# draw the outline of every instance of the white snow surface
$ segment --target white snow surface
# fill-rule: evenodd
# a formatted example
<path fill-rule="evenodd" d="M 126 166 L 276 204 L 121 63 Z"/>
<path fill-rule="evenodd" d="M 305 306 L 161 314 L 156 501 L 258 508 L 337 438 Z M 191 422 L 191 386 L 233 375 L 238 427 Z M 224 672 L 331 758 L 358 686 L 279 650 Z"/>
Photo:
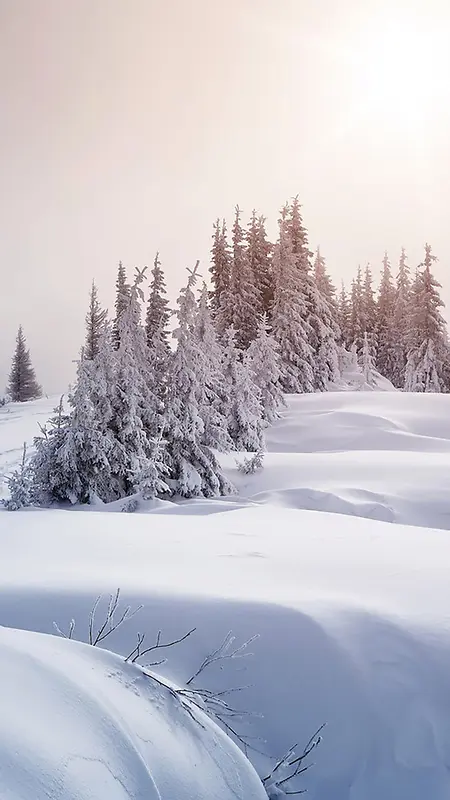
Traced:
<path fill-rule="evenodd" d="M 156 669 L 182 686 L 206 655 L 232 630 L 238 644 L 258 633 L 249 658 L 224 662 L 203 675 L 206 688 L 250 687 L 231 696 L 236 707 L 262 715 L 237 721 L 240 733 L 255 737 L 255 749 L 276 757 L 297 741 L 301 747 L 324 721 L 324 741 L 314 754 L 315 766 L 303 776 L 302 784 L 315 800 L 448 800 L 450 793 L 450 476 L 450 396 L 345 391 L 289 398 L 289 408 L 269 433 L 265 469 L 253 476 L 240 475 L 231 456 L 224 459 L 240 494 L 227 500 L 154 505 L 151 513 L 129 514 L 94 511 L 30 510 L 0 514 L 0 623 L 10 628 L 52 633 L 54 620 L 63 628 L 72 617 L 76 619 L 75 637 L 86 641 L 89 612 L 96 595 L 122 587 L 123 603 L 144 604 L 144 609 L 104 644 L 124 656 L 134 645 L 137 631 L 146 631 L 151 642 L 160 628 L 169 640 L 196 626 L 196 632 L 180 645 L 167 651 L 168 662 Z M 163 755 L 175 745 L 160 746 L 157 734 L 184 738 L 177 752 L 197 753 L 196 771 L 217 782 L 210 798 L 258 798 L 261 787 L 231 749 L 226 755 L 236 766 L 236 781 L 248 780 L 248 792 L 222 783 L 226 762 L 212 765 L 210 741 L 219 741 L 215 727 L 205 731 L 187 717 L 180 728 L 174 710 L 163 696 L 163 714 L 140 671 L 110 654 L 51 637 L 1 630 L 0 797 L 56 797 L 62 800 L 152 797 L 149 776 L 158 773 L 179 784 L 160 797 L 190 798 L 208 796 L 182 787 L 182 774 L 164 768 Z M 44 414 L 45 400 L 19 409 L 0 410 L 0 465 L 18 463 L 32 414 Z M 249 756 L 260 773 L 268 770 L 268 758 L 249 751 Z M 94 737 L 96 761 L 84 758 Z M 133 790 L 121 795 L 123 775 Z M 66 764 L 74 775 L 61 784 Z M 36 783 L 26 784 L 25 767 Z M 15 745 L 7 745 L 13 730 Z"/>

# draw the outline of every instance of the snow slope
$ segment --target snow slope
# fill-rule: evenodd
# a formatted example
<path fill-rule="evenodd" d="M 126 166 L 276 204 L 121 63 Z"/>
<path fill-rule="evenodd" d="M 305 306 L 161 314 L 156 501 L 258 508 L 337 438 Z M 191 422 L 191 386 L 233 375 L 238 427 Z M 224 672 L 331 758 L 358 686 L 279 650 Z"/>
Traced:
<path fill-rule="evenodd" d="M 6 800 L 105 800 L 192 800 L 229 799 L 262 800 L 266 796 L 260 781 L 242 754 L 225 734 L 201 712 L 196 711 L 197 722 L 177 702 L 170 693 L 135 666 L 105 651 L 54 637 L 0 628 L 0 680 L 2 713 L 0 719 L 0 796 Z"/>
<path fill-rule="evenodd" d="M 296 741 L 302 746 L 324 721 L 324 741 L 313 757 L 317 765 L 301 778 L 314 800 L 448 800 L 450 793 L 450 551 L 449 528 L 450 396 L 347 392 L 291 398 L 283 419 L 268 432 L 269 449 L 264 470 L 255 476 L 242 476 L 235 468 L 234 459 L 226 457 L 231 475 L 239 483 L 240 495 L 229 500 L 159 505 L 149 514 L 28 510 L 22 513 L 0 512 L 0 624 L 51 634 L 55 620 L 62 628 L 75 616 L 77 638 L 86 641 L 89 612 L 96 595 L 122 587 L 124 602 L 144 603 L 145 608 L 106 643 L 119 654 L 131 651 L 138 631 L 147 631 L 150 642 L 161 628 L 166 638 L 175 638 L 195 626 L 197 632 L 167 653 L 168 662 L 157 669 L 182 685 L 205 657 L 232 629 L 239 643 L 258 633 L 249 658 L 223 662 L 203 675 L 206 688 L 250 687 L 233 695 L 234 705 L 262 716 L 239 720 L 239 733 L 251 736 L 255 749 L 276 757 Z M 249 750 L 249 756 L 261 774 L 270 767 L 267 757 Z M 7 434 L 19 461 L 22 431 L 18 422 L 15 434 Z M 367 518 L 386 514 L 389 508 L 395 525 Z M 0 421 L 0 452 L 4 446 Z"/>

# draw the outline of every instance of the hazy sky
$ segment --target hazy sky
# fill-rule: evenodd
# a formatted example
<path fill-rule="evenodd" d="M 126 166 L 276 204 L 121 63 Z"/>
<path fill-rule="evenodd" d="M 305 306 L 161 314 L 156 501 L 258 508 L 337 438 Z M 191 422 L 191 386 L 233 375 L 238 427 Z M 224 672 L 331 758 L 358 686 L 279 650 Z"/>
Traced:
<path fill-rule="evenodd" d="M 313 247 L 319 242 L 335 280 L 351 277 L 358 263 L 371 261 L 377 273 L 386 247 L 394 262 L 403 244 L 413 265 L 420 260 L 422 244 L 428 239 L 441 260 L 435 269 L 450 303 L 450 70 L 447 53 L 450 30 L 449 0 L 400 3 L 365 0 L 0 0 L 0 387 L 4 385 L 18 325 L 23 324 L 39 378 L 48 393 L 66 389 L 82 339 L 90 281 L 95 276 L 104 305 L 112 306 L 117 260 L 131 267 L 151 262 L 158 248 L 173 298 L 184 277 L 183 271 L 199 257 L 207 275 L 212 221 L 218 216 L 230 217 L 237 202 L 248 216 L 254 206 L 267 215 L 274 231 L 279 206 L 298 192 Z"/>

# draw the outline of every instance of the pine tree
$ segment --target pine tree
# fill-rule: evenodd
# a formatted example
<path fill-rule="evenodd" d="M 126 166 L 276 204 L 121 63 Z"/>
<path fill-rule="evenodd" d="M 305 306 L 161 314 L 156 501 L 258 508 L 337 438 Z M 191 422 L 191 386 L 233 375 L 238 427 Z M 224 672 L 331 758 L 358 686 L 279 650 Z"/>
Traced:
<path fill-rule="evenodd" d="M 127 306 L 128 300 L 130 296 L 130 287 L 127 281 L 126 271 L 121 260 L 119 263 L 116 284 L 115 317 L 113 325 L 113 336 L 114 346 L 118 349 L 120 342 L 119 324 L 120 316 Z"/>
<path fill-rule="evenodd" d="M 231 307 L 231 319 L 236 332 L 236 341 L 239 348 L 246 349 L 255 337 L 258 325 L 258 314 L 261 308 L 261 299 L 250 262 L 245 233 L 241 225 L 241 212 L 239 206 L 236 206 L 234 222 L 232 232 L 232 257 L 230 286 L 228 292 L 228 303 Z"/>
<path fill-rule="evenodd" d="M 229 294 L 231 275 L 231 254 L 227 236 L 226 222 L 222 219 L 222 224 L 218 218 L 214 226 L 213 241 L 213 246 L 211 252 L 211 265 L 209 270 L 212 277 L 213 289 L 211 293 L 211 308 L 213 316 L 217 319 L 218 324 L 221 328 L 222 332 L 231 324 L 232 316 L 232 307 L 229 301 Z"/>
<path fill-rule="evenodd" d="M 383 267 L 377 305 L 377 324 L 376 331 L 378 348 L 377 353 L 376 366 L 378 371 L 384 376 L 391 381 L 394 377 L 396 357 L 396 348 L 397 338 L 394 328 L 394 315 L 396 294 L 392 279 L 391 269 L 387 252 L 386 251 L 383 261 Z"/>
<path fill-rule="evenodd" d="M 228 404 L 229 400 L 226 383 L 222 370 L 223 350 L 218 338 L 213 322 L 209 306 L 209 292 L 204 282 L 197 306 L 195 322 L 195 333 L 199 351 L 199 357 L 202 361 L 201 368 L 202 380 L 198 383 L 197 390 L 199 413 L 204 425 L 202 440 L 203 444 L 226 453 L 234 447 L 228 432 Z"/>
<path fill-rule="evenodd" d="M 317 247 L 315 258 L 313 266 L 315 283 L 322 296 L 327 302 L 332 310 L 337 314 L 336 288 L 333 284 L 331 279 L 327 272 L 325 260 L 320 251 L 320 247 Z"/>
<path fill-rule="evenodd" d="M 376 386 L 376 379 L 375 362 L 367 333 L 364 334 L 362 349 L 361 348 L 360 364 L 365 384 L 372 386 Z"/>
<path fill-rule="evenodd" d="M 253 382 L 259 390 L 264 419 L 269 423 L 273 423 L 279 416 L 279 408 L 285 404 L 284 396 L 280 384 L 281 374 L 278 347 L 274 338 L 269 334 L 266 316 L 264 314 L 260 321 L 257 336 L 249 346 L 245 359 L 245 365 L 250 372 Z"/>
<path fill-rule="evenodd" d="M 151 360 L 155 373 L 155 391 L 160 397 L 164 397 L 167 379 L 167 372 L 171 355 L 171 351 L 168 341 L 168 326 L 171 314 L 168 305 L 164 276 L 159 259 L 159 254 L 157 253 L 154 260 L 146 320 L 146 332 L 147 344 L 151 352 Z"/>
<path fill-rule="evenodd" d="M 247 361 L 243 359 L 243 353 L 236 347 L 235 330 L 231 327 L 225 334 L 223 368 L 229 399 L 228 409 L 229 419 L 229 433 L 236 449 L 254 452 L 259 452 L 265 449 L 263 430 L 263 420 L 264 412 L 260 391 L 254 382 Z"/>
<path fill-rule="evenodd" d="M 402 248 L 396 282 L 393 322 L 393 332 L 395 341 L 394 348 L 394 359 L 393 372 L 391 380 L 395 387 L 399 388 L 403 388 L 405 381 L 405 372 L 409 348 L 408 344 L 409 336 L 409 328 L 408 317 L 410 304 L 411 288 L 410 270 L 407 264 L 405 249 Z"/>
<path fill-rule="evenodd" d="M 361 266 L 358 266 L 356 279 L 353 279 L 351 285 L 350 308 L 349 335 L 349 345 L 356 343 L 357 352 L 362 348 L 365 330 L 364 328 L 365 322 L 365 318 L 363 304 L 363 290 Z"/>
<path fill-rule="evenodd" d="M 426 392 L 441 392 L 446 390 L 445 378 L 448 359 L 448 349 L 446 325 L 439 309 L 444 305 L 440 297 L 439 290 L 441 286 L 431 272 L 431 267 L 436 258 L 432 253 L 430 245 L 425 244 L 425 258 L 416 275 L 411 294 L 409 319 L 410 331 L 410 347 L 405 374 L 405 391 Z"/>
<path fill-rule="evenodd" d="M 167 444 L 168 485 L 171 495 L 186 497 L 210 497 L 231 493 L 232 488 L 222 472 L 215 456 L 210 448 L 204 444 L 204 425 L 200 412 L 198 400 L 198 391 L 205 377 L 203 372 L 204 364 L 195 331 L 196 313 L 196 303 L 193 290 L 197 279 L 197 264 L 194 270 L 190 271 L 187 285 L 180 293 L 177 312 L 178 326 L 174 333 L 177 345 L 171 365 L 166 403 L 165 426 L 164 434 Z"/>
<path fill-rule="evenodd" d="M 373 286 L 373 278 L 371 269 L 369 264 L 365 268 L 364 281 L 362 287 L 362 318 L 363 338 L 366 333 L 372 354 L 376 359 L 377 347 L 376 327 L 377 325 L 377 308 Z"/>
<path fill-rule="evenodd" d="M 339 296 L 338 309 L 338 318 L 341 335 L 341 342 L 346 348 L 350 347 L 353 342 L 351 334 L 350 320 L 351 316 L 350 301 L 344 286 L 343 280 L 341 283 L 341 291 Z"/>
<path fill-rule="evenodd" d="M 256 211 L 254 209 L 252 215 L 248 228 L 247 237 L 248 257 L 251 271 L 253 276 L 258 298 L 260 302 L 259 314 L 267 314 L 269 320 L 273 304 L 273 279 L 271 263 L 272 244 L 268 241 L 265 226 L 265 220 L 264 216 L 257 216 Z"/>
<path fill-rule="evenodd" d="M 84 357 L 88 360 L 93 360 L 98 353 L 99 345 L 104 329 L 107 316 L 107 311 L 101 308 L 98 298 L 98 292 L 94 280 L 91 287 L 89 307 L 85 320 L 86 324 L 86 336 L 84 352 Z"/>
<path fill-rule="evenodd" d="M 281 374 L 281 384 L 283 391 L 289 393 L 312 392 L 314 388 L 314 374 L 313 369 L 314 353 L 309 341 L 312 335 L 307 319 L 307 308 L 303 288 L 303 274 L 297 265 L 297 259 L 293 250 L 288 213 L 289 209 L 287 205 L 282 210 L 279 222 L 279 238 L 274 250 L 273 263 L 274 285 L 274 302 L 272 318 L 272 333 L 279 347 Z"/>
<path fill-rule="evenodd" d="M 12 362 L 7 391 L 13 402 L 24 402 L 42 397 L 42 390 L 37 382 L 35 372 L 32 366 L 31 361 L 30 353 L 26 346 L 26 341 L 23 332 L 22 326 L 20 325 L 16 339 L 16 347 Z"/>

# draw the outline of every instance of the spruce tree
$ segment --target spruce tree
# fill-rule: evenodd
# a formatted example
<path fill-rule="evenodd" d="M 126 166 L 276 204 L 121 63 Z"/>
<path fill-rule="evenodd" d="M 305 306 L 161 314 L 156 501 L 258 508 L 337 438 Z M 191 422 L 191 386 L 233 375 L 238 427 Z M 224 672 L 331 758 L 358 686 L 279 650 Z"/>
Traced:
<path fill-rule="evenodd" d="M 159 397 L 163 397 L 166 388 L 167 374 L 171 353 L 168 341 L 168 326 L 171 314 L 168 304 L 164 276 L 159 259 L 159 255 L 157 252 L 153 265 L 146 319 L 146 334 L 147 342 L 150 352 L 150 357 L 155 373 L 155 390 Z"/>
<path fill-rule="evenodd" d="M 229 294 L 231 275 L 231 254 L 227 236 L 226 221 L 217 219 L 214 226 L 213 241 L 213 246 L 211 252 L 211 265 L 209 270 L 212 277 L 213 290 L 211 292 L 211 311 L 222 333 L 231 324 L 232 318 L 232 307 L 230 301 Z"/>
<path fill-rule="evenodd" d="M 351 286 L 350 305 L 349 336 L 349 342 L 350 346 L 354 343 L 358 351 L 362 348 L 365 330 L 364 328 L 365 322 L 365 318 L 363 304 L 363 292 L 362 275 L 361 266 L 358 266 L 356 278 L 352 280 Z"/>
<path fill-rule="evenodd" d="M 204 428 L 202 439 L 203 444 L 226 453 L 234 447 L 228 432 L 228 404 L 229 400 L 226 383 L 223 373 L 223 349 L 219 341 L 213 322 L 209 305 L 209 292 L 204 282 L 197 305 L 195 324 L 195 334 L 198 346 L 198 356 L 201 361 L 201 371 L 202 378 L 197 385 L 197 393 L 199 412 Z"/>
<path fill-rule="evenodd" d="M 113 325 L 113 340 L 115 348 L 118 349 L 120 342 L 119 322 L 121 314 L 127 306 L 128 300 L 130 296 L 130 287 L 127 281 L 126 271 L 121 260 L 118 266 L 118 270 L 116 282 L 115 318 Z"/>
<path fill-rule="evenodd" d="M 271 260 L 272 244 L 268 241 L 265 226 L 265 220 L 264 216 L 258 216 L 254 209 L 252 215 L 248 228 L 247 239 L 248 257 L 260 305 L 259 310 L 259 314 L 266 314 L 269 320 L 273 304 L 273 280 Z"/>
<path fill-rule="evenodd" d="M 245 366 L 249 369 L 253 382 L 259 390 L 264 419 L 270 424 L 274 422 L 280 415 L 279 410 L 285 403 L 280 383 L 281 376 L 280 361 L 277 343 L 269 332 L 267 319 L 264 314 L 260 321 L 256 337 L 250 345 L 245 358 Z"/>
<path fill-rule="evenodd" d="M 425 244 L 425 258 L 417 273 L 410 299 L 409 325 L 410 329 L 410 348 L 405 373 L 405 391 L 424 392 L 441 392 L 446 390 L 446 378 L 448 359 L 448 347 L 446 325 L 445 321 L 440 312 L 443 305 L 439 292 L 441 285 L 431 272 L 431 266 L 437 259 L 432 253 L 430 245 Z"/>
<path fill-rule="evenodd" d="M 258 325 L 258 314 L 261 308 L 261 298 L 250 261 L 249 252 L 247 246 L 246 236 L 241 224 L 241 209 L 236 205 L 234 222 L 232 230 L 232 251 L 231 276 L 227 299 L 229 307 L 231 304 L 231 319 L 236 332 L 236 341 L 239 348 L 246 349 L 255 337 Z"/>
<path fill-rule="evenodd" d="M 409 349 L 409 328 L 408 317 L 410 304 L 411 286 L 410 270 L 407 264 L 406 249 L 402 248 L 396 282 L 393 321 L 393 332 L 395 341 L 394 348 L 394 357 L 393 374 L 391 380 L 395 387 L 399 388 L 403 388 L 405 381 L 405 372 Z"/>
<path fill-rule="evenodd" d="M 101 338 L 104 331 L 107 315 L 107 311 L 101 308 L 98 298 L 98 292 L 94 280 L 91 287 L 89 306 L 85 321 L 86 325 L 86 336 L 84 352 L 84 357 L 88 360 L 93 360 L 98 353 Z"/>
<path fill-rule="evenodd" d="M 196 313 L 196 303 L 193 289 L 197 279 L 197 264 L 194 270 L 190 271 L 187 285 L 180 293 L 177 312 L 178 326 L 174 333 L 177 345 L 171 364 L 166 402 L 164 435 L 167 445 L 167 483 L 171 494 L 187 498 L 194 497 L 211 497 L 230 493 L 233 489 L 222 472 L 214 453 L 204 442 L 205 425 L 201 417 L 198 399 L 199 388 L 204 380 L 204 364 L 195 331 Z"/>
<path fill-rule="evenodd" d="M 363 340 L 366 334 L 372 354 L 376 359 L 377 347 L 377 338 L 376 334 L 377 320 L 377 308 L 373 286 L 373 278 L 371 269 L 369 263 L 365 270 L 362 288 L 362 318 Z"/>
<path fill-rule="evenodd" d="M 360 362 L 361 370 L 363 375 L 364 383 L 370 386 L 376 386 L 376 379 L 375 362 L 367 333 L 365 333 L 363 339 L 363 344 L 361 349 Z"/>
<path fill-rule="evenodd" d="M 340 340 L 344 347 L 349 348 L 353 342 L 350 325 L 351 314 L 350 301 L 343 281 L 342 281 L 338 304 L 338 318 L 341 335 L 341 339 Z"/>
<path fill-rule="evenodd" d="M 243 451 L 259 452 L 265 449 L 263 430 L 264 424 L 263 418 L 264 414 L 261 393 L 255 383 L 247 360 L 236 346 L 235 330 L 231 326 L 225 335 L 224 348 L 223 370 L 229 398 L 228 407 L 228 417 L 229 433 L 236 450 Z"/>
<path fill-rule="evenodd" d="M 20 326 L 17 334 L 15 351 L 12 362 L 7 391 L 13 402 L 24 402 L 36 399 L 42 396 L 42 390 L 36 379 L 35 371 L 32 366 L 30 352 L 27 348 L 22 326 Z"/>
<path fill-rule="evenodd" d="M 377 304 L 376 334 L 378 347 L 377 351 L 376 366 L 377 370 L 384 376 L 391 381 L 393 380 L 395 371 L 397 337 L 394 327 L 394 314 L 396 294 L 392 279 L 391 269 L 387 252 L 386 251 L 383 261 L 383 266 Z"/>
<path fill-rule="evenodd" d="M 337 314 L 337 310 L 336 289 L 327 271 L 325 259 L 320 252 L 320 247 L 317 247 L 313 266 L 315 283 L 322 296 L 327 302 L 332 310 Z"/>
<path fill-rule="evenodd" d="M 272 317 L 272 332 L 279 349 L 281 373 L 281 385 L 284 392 L 291 393 L 310 392 L 314 391 L 314 374 L 313 369 L 314 353 L 310 343 L 312 335 L 307 318 L 308 314 L 304 291 L 304 274 L 298 266 L 298 260 L 293 250 L 288 205 L 282 210 L 279 222 L 279 237 L 274 249 L 273 264 L 274 286 L 274 303 Z"/>

